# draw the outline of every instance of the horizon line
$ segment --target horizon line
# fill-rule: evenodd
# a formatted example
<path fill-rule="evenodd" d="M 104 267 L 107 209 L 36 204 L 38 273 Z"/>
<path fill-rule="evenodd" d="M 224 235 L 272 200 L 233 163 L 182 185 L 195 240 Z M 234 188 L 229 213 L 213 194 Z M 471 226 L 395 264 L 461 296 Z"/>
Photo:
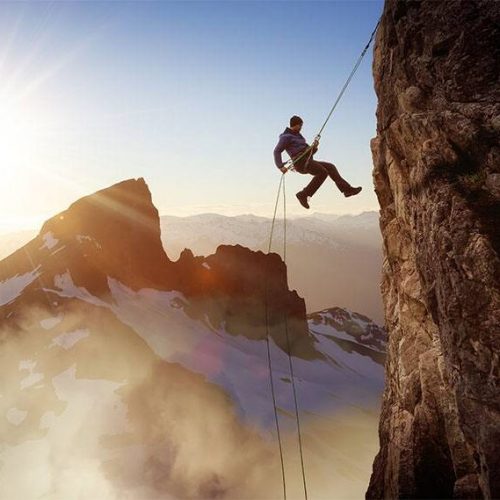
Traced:
<path fill-rule="evenodd" d="M 22 219 L 26 222 L 17 224 L 5 222 L 5 223 L 0 222 L 0 236 L 4 236 L 26 231 L 36 231 L 42 226 L 45 221 L 49 220 L 57 214 L 49 216 L 39 215 L 41 216 L 28 216 Z M 201 212 L 184 215 L 177 215 L 170 213 L 159 213 L 159 217 L 173 217 L 181 219 L 185 219 L 202 216 L 218 216 L 226 218 L 249 217 L 253 217 L 263 219 L 272 219 L 271 216 L 260 215 L 250 212 L 228 215 L 221 212 Z M 301 214 L 294 213 L 286 215 L 288 219 L 297 219 L 318 216 L 335 216 L 339 217 L 350 216 L 354 217 L 370 213 L 378 213 L 378 210 L 363 210 L 358 212 L 343 213 L 335 212 L 324 212 L 316 211 L 311 213 Z M 280 214 L 276 217 L 281 220 L 282 214 Z"/>

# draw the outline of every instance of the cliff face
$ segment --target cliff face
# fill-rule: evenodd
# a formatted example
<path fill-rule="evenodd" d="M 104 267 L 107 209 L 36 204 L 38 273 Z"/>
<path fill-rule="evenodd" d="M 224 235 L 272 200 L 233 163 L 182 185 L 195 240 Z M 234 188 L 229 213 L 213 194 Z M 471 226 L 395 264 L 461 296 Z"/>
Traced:
<path fill-rule="evenodd" d="M 500 3 L 491 1 L 405 2 L 387 0 L 376 40 L 374 66 L 375 87 L 379 99 L 377 136 L 372 142 L 374 165 L 373 177 L 380 206 L 380 224 L 384 240 L 384 256 L 382 290 L 388 334 L 385 392 L 379 430 L 381 446 L 374 465 L 367 498 L 443 498 L 500 497 L 500 402 L 499 393 L 500 311 L 500 205 L 500 96 L 499 73 L 500 49 Z"/>

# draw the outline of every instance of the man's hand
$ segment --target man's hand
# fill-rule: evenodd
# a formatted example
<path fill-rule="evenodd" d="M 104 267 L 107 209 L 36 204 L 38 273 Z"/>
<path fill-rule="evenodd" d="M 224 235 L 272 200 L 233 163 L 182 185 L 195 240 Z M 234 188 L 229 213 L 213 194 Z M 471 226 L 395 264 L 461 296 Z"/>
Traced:
<path fill-rule="evenodd" d="M 281 166 L 283 167 L 280 167 L 280 169 L 282 173 L 286 173 L 288 170 L 285 166 Z"/>
<path fill-rule="evenodd" d="M 312 154 L 315 154 L 317 152 L 319 144 L 319 139 L 317 138 L 315 138 L 311 146 L 311 150 Z"/>

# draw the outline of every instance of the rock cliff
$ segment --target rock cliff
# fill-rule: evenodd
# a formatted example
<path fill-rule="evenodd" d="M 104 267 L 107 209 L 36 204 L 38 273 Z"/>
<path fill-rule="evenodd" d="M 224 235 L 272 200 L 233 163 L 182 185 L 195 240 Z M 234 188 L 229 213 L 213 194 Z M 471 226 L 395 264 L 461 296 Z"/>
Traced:
<path fill-rule="evenodd" d="M 500 3 L 491 1 L 407 1 L 387 0 L 376 40 L 373 69 L 378 100 L 376 137 L 372 142 L 374 184 L 380 205 L 380 224 L 385 246 L 382 287 L 388 336 L 385 391 L 379 430 L 380 446 L 366 498 L 500 498 L 500 404 L 499 375 L 500 331 L 500 139 Z"/>

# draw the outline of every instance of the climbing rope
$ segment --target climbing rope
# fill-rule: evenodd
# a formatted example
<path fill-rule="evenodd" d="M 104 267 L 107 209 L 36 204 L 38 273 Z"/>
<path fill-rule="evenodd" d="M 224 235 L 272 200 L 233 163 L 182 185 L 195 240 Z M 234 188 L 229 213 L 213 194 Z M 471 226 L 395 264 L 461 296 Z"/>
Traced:
<path fill-rule="evenodd" d="M 276 396 L 272 365 L 272 360 L 270 351 L 269 334 L 268 307 L 268 282 L 267 263 L 266 261 L 265 284 L 265 305 L 266 327 L 266 341 L 271 390 L 280 456 L 282 474 L 284 499 L 286 500 L 286 483 L 281 436 L 277 411 Z M 299 450 L 303 483 L 305 498 L 307 500 L 307 487 L 303 455 L 302 442 L 299 413 L 297 394 L 295 382 L 295 377 L 291 355 L 291 347 L 288 328 L 287 314 L 285 310 L 284 320 L 288 359 L 294 400 L 295 414 L 298 436 Z M 284 172 L 281 177 L 276 200 L 272 222 L 268 248 L 268 254 L 270 254 L 275 224 L 277 209 L 282 187 L 283 189 L 284 230 L 283 249 L 283 261 L 286 266 L 286 197 Z"/>
<path fill-rule="evenodd" d="M 271 250 L 272 241 L 278 204 L 281 191 L 283 187 L 283 229 L 284 233 L 283 244 L 283 261 L 286 266 L 286 200 L 285 183 L 284 178 L 286 171 L 293 169 L 295 164 L 307 155 L 306 166 L 309 161 L 313 153 L 314 148 L 319 142 L 322 133 L 341 99 L 359 67 L 366 53 L 374 38 L 376 32 L 381 21 L 380 17 L 366 45 L 357 60 L 351 72 L 341 90 L 314 140 L 312 145 L 308 147 L 296 157 L 289 160 L 285 163 L 286 170 L 282 174 L 279 185 L 271 227 L 268 249 L 268 255 Z M 283 450 L 277 410 L 275 385 L 273 376 L 272 361 L 270 350 L 269 335 L 268 300 L 268 290 L 267 263 L 266 261 L 265 280 L 265 303 L 266 337 L 268 363 L 275 421 L 277 432 L 281 465 L 284 499 L 286 500 L 286 481 L 283 456 Z M 284 321 L 290 374 L 292 383 L 298 439 L 303 483 L 305 499 L 307 500 L 308 496 L 303 454 L 302 439 L 297 394 L 295 383 L 295 377 L 291 355 L 291 348 L 288 330 L 287 315 L 285 311 Z"/>
<path fill-rule="evenodd" d="M 313 153 L 314 146 L 314 142 L 319 142 L 322 133 L 337 106 L 358 69 L 366 53 L 374 38 L 376 32 L 381 21 L 381 17 L 380 17 L 366 45 L 357 60 L 352 70 L 335 101 L 318 133 L 316 135 L 313 144 L 307 148 L 296 158 L 288 160 L 285 164 L 285 167 L 288 163 L 287 169 L 292 169 L 295 162 L 296 163 L 307 154 L 309 154 L 306 163 L 308 163 Z"/>
<path fill-rule="evenodd" d="M 284 499 L 286 500 L 286 484 L 282 446 L 276 400 L 274 381 L 273 374 L 271 352 L 270 354 L 269 331 L 268 304 L 268 273 L 267 271 L 268 259 L 266 259 L 265 274 L 265 312 L 266 334 L 267 355 L 272 399 L 273 401 L 274 415 L 278 441 L 282 474 L 283 492 Z M 270 253 L 274 228 L 276 213 L 284 175 L 282 175 L 280 181 L 273 217 L 268 249 L 268 254 Z"/>
<path fill-rule="evenodd" d="M 298 436 L 299 450 L 304 491 L 305 496 L 305 500 L 308 498 L 307 491 L 306 477 L 305 472 L 303 455 L 302 442 L 297 396 L 295 382 L 295 378 L 291 356 L 291 349 L 288 331 L 288 326 L 287 315 L 285 311 L 284 319 L 286 338 L 290 373 L 291 375 L 292 385 L 294 400 L 296 421 Z M 287 241 L 286 234 L 286 200 L 285 183 L 284 172 L 282 176 L 283 180 L 283 203 L 284 214 L 283 218 L 284 224 L 283 257 L 284 263 L 286 267 L 286 245 Z"/>

